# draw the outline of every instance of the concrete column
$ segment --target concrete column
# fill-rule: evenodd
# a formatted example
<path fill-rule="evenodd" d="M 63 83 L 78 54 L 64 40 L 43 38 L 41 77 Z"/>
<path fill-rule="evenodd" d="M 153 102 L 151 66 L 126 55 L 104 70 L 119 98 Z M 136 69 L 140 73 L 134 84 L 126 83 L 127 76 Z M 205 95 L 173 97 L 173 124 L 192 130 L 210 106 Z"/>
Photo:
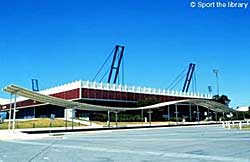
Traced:
<path fill-rule="evenodd" d="M 35 117 L 36 111 L 34 106 L 33 111 L 34 118 L 33 116 L 34 119 Z"/>
<path fill-rule="evenodd" d="M 192 107 L 190 106 L 192 106 L 190 102 L 189 104 L 189 119 L 191 123 L 192 119 Z"/>
<path fill-rule="evenodd" d="M 66 122 L 65 123 L 65 128 L 67 131 L 67 121 L 68 119 L 67 114 L 68 114 L 66 109 L 68 108 L 65 108 L 64 111 L 64 118 Z"/>
<path fill-rule="evenodd" d="M 242 130 L 242 122 L 240 120 L 239 125 L 239 129 Z"/>
<path fill-rule="evenodd" d="M 168 121 L 170 121 L 170 106 L 169 105 L 167 106 L 168 112 Z"/>
<path fill-rule="evenodd" d="M 108 115 L 107 126 L 110 127 L 110 111 L 108 109 Z"/>
<path fill-rule="evenodd" d="M 119 112 L 115 111 L 115 115 L 116 127 L 119 125 L 117 123 L 118 119 L 118 113 Z"/>
<path fill-rule="evenodd" d="M 151 127 L 151 116 L 152 112 L 153 111 L 149 110 L 149 121 Z"/>
<path fill-rule="evenodd" d="M 232 122 L 228 121 L 228 129 L 232 128 L 231 127 L 231 123 Z"/>
<path fill-rule="evenodd" d="M 218 118 L 218 114 L 219 113 L 215 112 L 215 118 L 217 124 Z"/>
<path fill-rule="evenodd" d="M 144 119 L 143 108 L 142 110 L 141 108 L 141 117 L 142 125 L 143 127 Z"/>
<path fill-rule="evenodd" d="M 13 94 L 11 92 L 10 99 L 9 112 L 9 119 L 8 124 L 8 128 L 9 132 L 11 128 L 11 121 L 12 109 L 11 111 L 12 107 L 12 98 Z"/>
<path fill-rule="evenodd" d="M 176 118 L 176 126 L 178 123 L 178 111 L 177 104 L 175 104 L 175 108 Z"/>
<path fill-rule="evenodd" d="M 200 113 L 199 110 L 199 106 L 197 104 L 197 120 L 199 124 L 200 119 L 199 114 Z"/>
<path fill-rule="evenodd" d="M 222 123 L 222 127 L 225 128 L 225 124 L 223 120 Z"/>
<path fill-rule="evenodd" d="M 208 122 L 210 119 L 210 114 L 209 107 L 207 112 Z"/>
<path fill-rule="evenodd" d="M 71 110 L 72 116 L 71 114 L 72 127 L 72 131 L 74 128 L 74 126 L 73 121 L 75 117 L 75 109 L 73 107 Z"/>
<path fill-rule="evenodd" d="M 12 128 L 14 134 L 15 131 L 15 127 L 16 113 L 16 94 L 14 94 L 14 106 L 13 115 L 13 119 Z"/>

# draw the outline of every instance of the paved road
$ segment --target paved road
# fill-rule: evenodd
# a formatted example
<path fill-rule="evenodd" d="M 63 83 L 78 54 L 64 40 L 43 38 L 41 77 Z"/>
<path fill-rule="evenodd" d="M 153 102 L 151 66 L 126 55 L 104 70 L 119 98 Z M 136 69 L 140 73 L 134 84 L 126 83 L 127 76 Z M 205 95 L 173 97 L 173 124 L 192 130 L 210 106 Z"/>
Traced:
<path fill-rule="evenodd" d="M 153 161 L 158 162 L 162 161 L 163 162 L 170 161 L 179 162 L 209 162 L 225 161 L 236 162 L 250 162 L 250 131 L 229 130 L 224 129 L 220 126 L 201 126 L 199 127 L 160 128 L 133 130 L 112 131 L 92 132 L 77 134 L 65 135 L 61 138 L 50 138 L 35 140 L 22 140 L 0 141 L 0 162 L 64 162 L 111 162 L 116 161 L 127 162 L 136 161 L 149 162 Z"/>

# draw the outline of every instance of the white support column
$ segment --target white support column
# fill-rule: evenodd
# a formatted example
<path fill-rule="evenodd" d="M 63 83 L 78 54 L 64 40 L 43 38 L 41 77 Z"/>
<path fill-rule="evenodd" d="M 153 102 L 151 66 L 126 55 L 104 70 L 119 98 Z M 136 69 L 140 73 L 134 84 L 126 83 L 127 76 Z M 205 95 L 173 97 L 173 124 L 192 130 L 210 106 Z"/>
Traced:
<path fill-rule="evenodd" d="M 36 112 L 35 107 L 33 107 L 33 119 L 35 119 L 35 116 Z"/>
<path fill-rule="evenodd" d="M 142 110 L 141 108 L 141 115 L 142 125 L 143 127 L 144 119 L 143 108 Z"/>
<path fill-rule="evenodd" d="M 68 115 L 67 110 L 67 108 L 65 108 L 64 111 L 64 117 L 66 122 L 65 123 L 65 128 L 67 131 L 67 127 L 68 117 L 67 113 Z"/>
<path fill-rule="evenodd" d="M 242 122 L 240 120 L 239 125 L 239 129 L 242 130 Z"/>
<path fill-rule="evenodd" d="M 231 127 L 231 123 L 232 122 L 228 121 L 228 129 L 232 128 Z"/>
<path fill-rule="evenodd" d="M 149 116 L 149 123 L 151 127 L 151 119 L 152 121 L 151 116 L 152 112 L 150 108 L 148 112 Z"/>
<path fill-rule="evenodd" d="M 218 112 L 215 112 L 215 118 L 217 124 L 218 118 Z"/>
<path fill-rule="evenodd" d="M 199 106 L 197 104 L 197 117 L 198 125 L 200 120 L 199 114 L 200 114 L 199 110 Z"/>
<path fill-rule="evenodd" d="M 74 126 L 73 122 L 74 124 L 75 113 L 75 109 L 73 108 L 71 109 L 72 113 L 71 111 L 72 114 L 71 117 L 72 127 L 72 131 L 74 128 Z"/>
<path fill-rule="evenodd" d="M 9 116 L 8 127 L 8 131 L 10 131 L 11 127 L 11 121 L 12 109 L 11 111 L 12 107 L 12 98 L 13 94 L 11 92 L 10 99 L 9 112 Z"/>
<path fill-rule="evenodd" d="M 189 122 L 193 121 L 192 120 L 192 107 L 190 106 L 192 106 L 190 102 L 189 104 Z"/>
<path fill-rule="evenodd" d="M 115 111 L 115 115 L 116 127 L 118 127 L 118 122 L 117 124 L 118 118 L 118 113 L 119 112 Z"/>
<path fill-rule="evenodd" d="M 175 108 L 176 118 L 176 126 L 178 123 L 178 111 L 177 104 L 175 104 Z"/>
<path fill-rule="evenodd" d="M 14 94 L 14 104 L 13 117 L 12 130 L 14 134 L 15 132 L 15 127 L 16 113 L 16 94 Z"/>
<path fill-rule="evenodd" d="M 110 127 L 110 111 L 108 109 L 108 117 L 107 122 L 107 126 Z"/>
<path fill-rule="evenodd" d="M 223 120 L 222 123 L 222 127 L 225 128 L 225 124 Z"/>
<path fill-rule="evenodd" d="M 210 121 L 210 113 L 209 108 L 206 109 L 208 109 L 207 113 L 208 121 Z"/>

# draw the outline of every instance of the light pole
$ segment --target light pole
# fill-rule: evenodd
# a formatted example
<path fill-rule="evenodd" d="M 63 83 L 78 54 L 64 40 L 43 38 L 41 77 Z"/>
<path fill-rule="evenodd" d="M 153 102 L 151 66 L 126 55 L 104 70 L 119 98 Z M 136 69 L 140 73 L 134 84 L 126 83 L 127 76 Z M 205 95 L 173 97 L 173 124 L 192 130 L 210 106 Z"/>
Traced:
<path fill-rule="evenodd" d="M 208 88 L 209 95 L 212 96 L 212 86 L 209 85 Z"/>
<path fill-rule="evenodd" d="M 217 94 L 219 97 L 219 83 L 218 76 L 219 70 L 217 69 L 213 69 L 213 74 L 214 72 L 216 76 L 217 88 Z"/>
<path fill-rule="evenodd" d="M 149 116 L 149 121 L 151 127 L 151 115 L 153 112 L 153 110 L 152 112 L 150 108 L 148 112 Z"/>

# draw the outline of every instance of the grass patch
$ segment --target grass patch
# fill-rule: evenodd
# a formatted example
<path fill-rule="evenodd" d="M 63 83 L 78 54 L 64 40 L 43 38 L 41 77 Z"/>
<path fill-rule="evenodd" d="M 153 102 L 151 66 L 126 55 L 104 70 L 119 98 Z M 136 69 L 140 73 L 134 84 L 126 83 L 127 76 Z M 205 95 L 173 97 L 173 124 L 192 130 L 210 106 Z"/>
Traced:
<path fill-rule="evenodd" d="M 242 130 L 250 130 L 250 125 L 242 125 Z M 232 128 L 239 129 L 239 128 L 238 124 L 237 126 L 233 126 Z"/>
<path fill-rule="evenodd" d="M 250 125 L 243 125 L 242 128 L 244 130 L 250 130 Z"/>
<path fill-rule="evenodd" d="M 37 120 L 21 121 L 16 121 L 15 127 L 18 129 L 27 128 L 42 128 L 59 127 L 65 127 L 66 125 L 66 121 L 65 121 L 61 119 L 56 119 L 52 121 L 49 120 L 51 119 L 35 119 Z M 0 129 L 8 129 L 8 122 L 6 122 L 1 124 L 0 125 Z M 76 126 L 86 126 L 86 125 L 78 123 L 73 122 L 73 125 Z M 67 126 L 69 127 L 72 126 L 72 122 L 71 121 L 67 121 Z"/>

